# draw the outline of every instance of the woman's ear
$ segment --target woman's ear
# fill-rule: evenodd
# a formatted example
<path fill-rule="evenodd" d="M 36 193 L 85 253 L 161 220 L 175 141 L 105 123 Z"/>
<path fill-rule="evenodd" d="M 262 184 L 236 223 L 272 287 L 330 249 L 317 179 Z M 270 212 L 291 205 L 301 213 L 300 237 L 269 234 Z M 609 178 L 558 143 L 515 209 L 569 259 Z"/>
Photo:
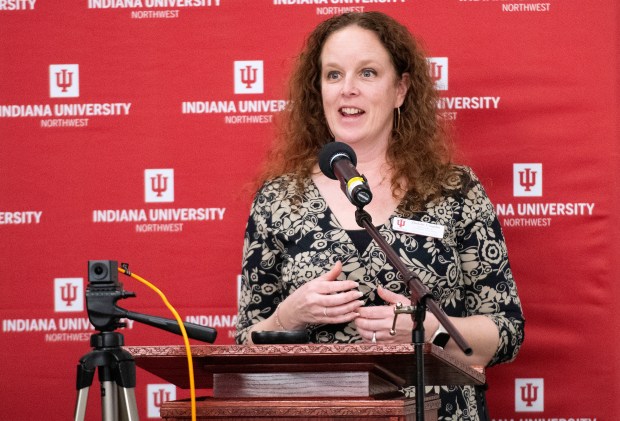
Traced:
<path fill-rule="evenodd" d="M 397 103 L 395 104 L 395 108 L 399 108 L 403 103 L 409 88 L 410 84 L 410 77 L 409 73 L 403 73 L 397 85 Z"/>

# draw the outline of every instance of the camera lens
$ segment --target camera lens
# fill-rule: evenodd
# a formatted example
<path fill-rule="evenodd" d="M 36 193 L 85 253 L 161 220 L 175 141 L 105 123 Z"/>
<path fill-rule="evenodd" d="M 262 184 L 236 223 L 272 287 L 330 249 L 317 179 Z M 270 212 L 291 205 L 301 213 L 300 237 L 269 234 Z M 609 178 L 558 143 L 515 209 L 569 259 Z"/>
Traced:
<path fill-rule="evenodd" d="M 107 274 L 108 274 L 108 270 L 106 266 L 102 264 L 97 264 L 93 266 L 93 272 L 94 278 L 100 280 L 106 278 Z"/>

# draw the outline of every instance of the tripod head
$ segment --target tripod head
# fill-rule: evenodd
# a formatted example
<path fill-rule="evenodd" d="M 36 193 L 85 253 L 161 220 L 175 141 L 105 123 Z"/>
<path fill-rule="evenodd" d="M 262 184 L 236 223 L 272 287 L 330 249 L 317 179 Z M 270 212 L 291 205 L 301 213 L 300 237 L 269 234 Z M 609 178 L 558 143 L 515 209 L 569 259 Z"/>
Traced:
<path fill-rule="evenodd" d="M 123 284 L 118 281 L 118 264 L 116 261 L 104 260 L 94 260 L 88 262 L 88 274 L 89 282 L 85 292 L 89 320 L 97 330 L 104 332 L 109 331 L 113 331 L 118 328 L 125 327 L 125 323 L 120 322 L 120 318 L 124 316 L 123 311 L 116 306 L 118 300 L 136 296 L 134 293 L 124 291 Z"/>

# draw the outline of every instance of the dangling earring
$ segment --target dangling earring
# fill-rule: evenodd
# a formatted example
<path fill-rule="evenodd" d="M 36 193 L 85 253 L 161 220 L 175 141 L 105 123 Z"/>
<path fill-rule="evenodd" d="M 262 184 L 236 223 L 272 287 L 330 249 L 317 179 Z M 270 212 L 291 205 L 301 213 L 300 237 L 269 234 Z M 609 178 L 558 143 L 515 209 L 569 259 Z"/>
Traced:
<path fill-rule="evenodd" d="M 400 127 L 401 114 L 400 107 L 398 107 L 395 109 L 397 114 L 394 120 L 395 120 L 394 126 L 394 130 L 398 132 L 398 131 Z"/>

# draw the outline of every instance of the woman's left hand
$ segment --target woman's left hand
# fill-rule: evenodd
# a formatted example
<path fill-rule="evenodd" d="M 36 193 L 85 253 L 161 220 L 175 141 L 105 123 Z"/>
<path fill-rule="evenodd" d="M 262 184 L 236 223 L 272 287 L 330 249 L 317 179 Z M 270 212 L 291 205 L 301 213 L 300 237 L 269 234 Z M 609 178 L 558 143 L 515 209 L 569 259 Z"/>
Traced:
<path fill-rule="evenodd" d="M 411 315 L 407 314 L 400 314 L 397 318 L 395 329 L 395 336 L 390 334 L 394 319 L 394 306 L 399 302 L 406 306 L 410 305 L 411 299 L 380 287 L 377 290 L 380 297 L 388 304 L 381 306 L 368 306 L 362 307 L 357 310 L 360 315 L 354 320 L 359 333 L 366 342 L 397 343 L 412 343 L 412 332 L 414 325 Z M 425 336 L 429 337 L 437 328 L 440 324 L 432 313 L 427 312 L 425 323 Z"/>

